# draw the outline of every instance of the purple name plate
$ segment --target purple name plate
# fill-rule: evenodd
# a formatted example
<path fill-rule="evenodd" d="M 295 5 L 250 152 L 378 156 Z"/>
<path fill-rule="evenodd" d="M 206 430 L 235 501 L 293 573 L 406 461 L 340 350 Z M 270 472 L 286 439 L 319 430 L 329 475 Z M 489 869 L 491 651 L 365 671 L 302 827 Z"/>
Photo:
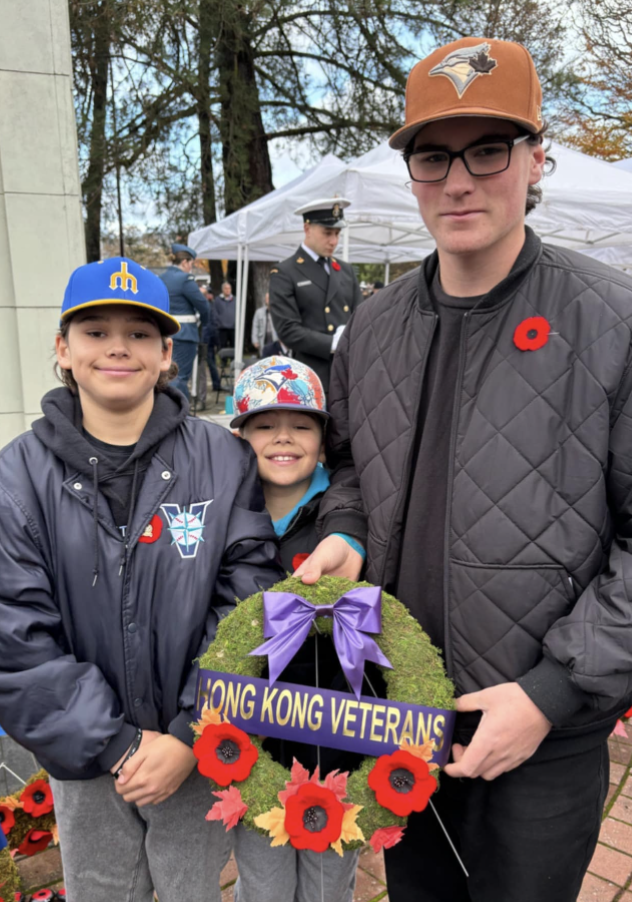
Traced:
<path fill-rule="evenodd" d="M 363 696 L 359 700 L 351 694 L 277 681 L 273 687 L 264 679 L 200 669 L 196 695 L 196 718 L 200 719 L 205 708 L 209 707 L 221 711 L 231 723 L 248 733 L 344 750 L 375 757 L 395 752 L 406 739 L 417 746 L 434 739 L 435 747 L 432 761 L 442 767 L 447 763 L 457 712 L 394 701 Z"/>

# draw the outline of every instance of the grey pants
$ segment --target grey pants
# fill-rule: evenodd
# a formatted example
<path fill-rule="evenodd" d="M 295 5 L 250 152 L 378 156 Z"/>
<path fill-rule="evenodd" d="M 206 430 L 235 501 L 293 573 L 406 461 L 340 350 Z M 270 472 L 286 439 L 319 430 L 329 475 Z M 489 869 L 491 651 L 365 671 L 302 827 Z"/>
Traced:
<path fill-rule="evenodd" d="M 235 856 L 239 873 L 234 896 L 235 902 L 352 902 L 354 892 L 359 851 L 347 852 L 341 857 L 331 850 L 324 853 L 316 853 L 306 850 L 298 851 L 289 845 L 271 848 L 270 839 L 247 829 L 241 823 L 231 832 L 235 832 Z"/>
<path fill-rule="evenodd" d="M 107 775 L 88 781 L 50 781 L 54 798 L 67 896 L 71 902 L 152 902 L 154 890 L 161 902 L 222 902 L 219 881 L 221 871 L 230 856 L 233 841 L 220 822 L 207 822 L 204 817 L 215 801 L 208 780 L 194 771 L 175 794 L 160 804 L 140 807 L 127 803 L 116 792 L 113 778 Z"/>

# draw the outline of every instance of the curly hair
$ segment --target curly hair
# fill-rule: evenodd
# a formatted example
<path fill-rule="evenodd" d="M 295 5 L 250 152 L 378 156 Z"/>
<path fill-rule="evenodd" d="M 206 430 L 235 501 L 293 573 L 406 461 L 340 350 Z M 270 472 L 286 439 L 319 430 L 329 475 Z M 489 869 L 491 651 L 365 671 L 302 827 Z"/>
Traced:
<path fill-rule="evenodd" d="M 54 372 L 57 379 L 74 394 L 78 394 L 78 386 L 71 370 L 60 367 L 59 363 L 55 361 L 54 368 Z M 169 383 L 178 375 L 178 367 L 176 363 L 172 361 L 169 370 L 165 372 L 161 372 L 155 387 L 155 391 L 159 392 L 164 390 Z M 66 340 L 72 316 L 62 322 L 57 334 Z M 158 320 L 151 317 L 161 334 L 163 349 L 166 349 L 167 345 L 166 340 L 168 336 L 161 326 Z"/>

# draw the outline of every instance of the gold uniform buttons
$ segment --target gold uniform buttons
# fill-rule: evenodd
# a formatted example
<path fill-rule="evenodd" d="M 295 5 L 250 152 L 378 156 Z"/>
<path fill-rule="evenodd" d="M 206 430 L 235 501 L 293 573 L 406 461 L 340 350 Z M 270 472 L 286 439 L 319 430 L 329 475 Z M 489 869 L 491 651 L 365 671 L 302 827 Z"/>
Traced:
<path fill-rule="evenodd" d="M 329 314 L 331 311 L 330 312 L 330 307 L 325 307 L 324 310 L 325 313 Z"/>
<path fill-rule="evenodd" d="M 334 326 L 331 324 L 329 324 L 328 327 L 328 331 L 334 331 Z"/>
<path fill-rule="evenodd" d="M 343 309 L 345 313 L 346 312 L 349 312 L 349 309 L 348 305 L 345 305 Z"/>

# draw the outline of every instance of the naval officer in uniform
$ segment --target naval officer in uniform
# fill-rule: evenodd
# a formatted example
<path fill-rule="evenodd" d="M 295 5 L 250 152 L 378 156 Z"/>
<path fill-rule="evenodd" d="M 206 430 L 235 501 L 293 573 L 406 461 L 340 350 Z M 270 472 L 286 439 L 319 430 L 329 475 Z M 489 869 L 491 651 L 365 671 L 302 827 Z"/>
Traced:
<path fill-rule="evenodd" d="M 168 267 L 161 277 L 169 292 L 170 311 L 180 324 L 180 331 L 174 336 L 172 358 L 178 366 L 178 375 L 171 384 L 189 398 L 188 384 L 197 352 L 199 340 L 198 322 L 203 330 L 209 321 L 209 311 L 208 302 L 198 287 L 191 273 L 193 262 L 197 255 L 193 249 L 183 244 L 172 244 L 172 265 Z"/>
<path fill-rule="evenodd" d="M 327 392 L 332 356 L 344 328 L 356 307 L 362 300 L 362 294 L 351 266 L 333 256 L 345 221 L 343 210 L 351 203 L 343 198 L 328 198 L 314 201 L 298 209 L 296 213 L 303 216 L 305 238 L 295 254 L 272 268 L 270 278 L 270 307 L 274 326 L 281 342 L 292 350 L 294 357 L 316 371 Z"/>

